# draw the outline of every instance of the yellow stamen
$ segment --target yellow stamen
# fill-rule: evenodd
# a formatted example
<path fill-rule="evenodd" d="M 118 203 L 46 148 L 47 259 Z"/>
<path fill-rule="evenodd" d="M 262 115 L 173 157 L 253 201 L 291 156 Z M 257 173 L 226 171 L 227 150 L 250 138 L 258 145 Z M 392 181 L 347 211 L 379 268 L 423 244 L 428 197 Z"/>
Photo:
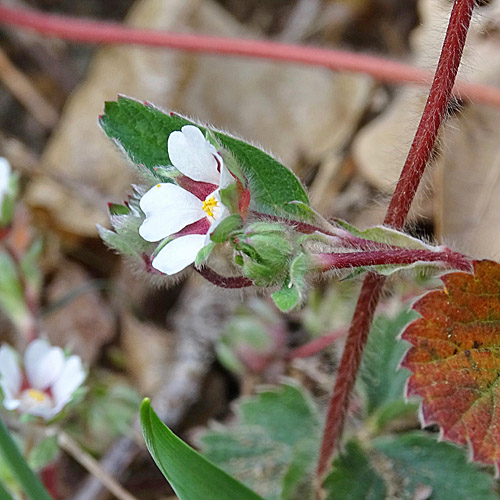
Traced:
<path fill-rule="evenodd" d="M 32 388 L 28 390 L 28 394 L 30 398 L 35 400 L 39 402 L 43 402 L 47 397 L 48 396 L 44 393 L 38 390 Z"/>
<path fill-rule="evenodd" d="M 205 200 L 202 204 L 202 208 L 205 213 L 210 217 L 214 217 L 214 209 L 218 206 L 218 202 L 215 198 L 215 196 L 211 196 L 211 197 Z"/>

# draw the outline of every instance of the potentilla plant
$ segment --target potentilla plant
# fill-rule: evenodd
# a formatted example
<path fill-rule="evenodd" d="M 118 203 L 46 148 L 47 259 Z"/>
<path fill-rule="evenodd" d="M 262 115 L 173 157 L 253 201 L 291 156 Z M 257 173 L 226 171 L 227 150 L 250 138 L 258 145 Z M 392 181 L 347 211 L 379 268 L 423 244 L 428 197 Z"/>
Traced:
<path fill-rule="evenodd" d="M 310 207 L 306 191 L 292 172 L 260 149 L 212 128 L 196 124 L 177 114 L 167 114 L 148 103 L 144 104 L 123 96 L 115 102 L 108 102 L 100 121 L 102 128 L 127 154 L 142 174 L 144 183 L 136 187 L 124 205 L 109 204 L 113 231 L 99 226 L 100 234 L 109 246 L 122 253 L 134 257 L 138 266 L 158 279 L 175 275 L 191 266 L 215 285 L 227 288 L 260 287 L 271 288 L 273 300 L 281 310 L 286 311 L 298 306 L 304 299 L 310 281 L 330 271 L 349 273 L 374 270 L 382 274 L 390 274 L 404 267 L 431 266 L 470 269 L 470 264 L 467 258 L 443 246 L 434 246 L 388 227 L 378 226 L 361 232 L 343 221 L 326 221 Z M 220 268 L 221 255 L 225 264 Z"/>

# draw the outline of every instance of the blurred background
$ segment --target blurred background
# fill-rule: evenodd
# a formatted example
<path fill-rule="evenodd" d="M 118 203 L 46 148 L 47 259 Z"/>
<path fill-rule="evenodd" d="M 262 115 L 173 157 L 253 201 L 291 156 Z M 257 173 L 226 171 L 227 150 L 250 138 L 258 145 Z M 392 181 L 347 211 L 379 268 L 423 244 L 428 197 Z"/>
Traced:
<path fill-rule="evenodd" d="M 305 309 L 284 318 L 263 298 L 216 290 L 191 274 L 170 288 L 161 290 L 133 272 L 127 262 L 107 250 L 96 234 L 96 223 L 108 226 L 107 202 L 122 203 L 135 180 L 134 170 L 96 125 L 104 103 L 122 94 L 197 118 L 262 146 L 295 171 L 307 187 L 313 206 L 326 217 L 337 217 L 363 228 L 381 222 L 426 98 L 425 88 L 380 84 L 368 76 L 290 64 L 127 45 L 99 46 L 74 43 L 42 36 L 14 27 L 0 25 L 0 152 L 21 175 L 22 216 L 17 217 L 17 233 L 41 240 L 43 249 L 38 261 L 42 278 L 38 294 L 37 320 L 53 343 L 67 345 L 83 358 L 90 371 L 85 402 L 69 421 L 69 433 L 138 499 L 175 498 L 137 438 L 136 416 L 141 397 L 148 395 L 164 421 L 188 440 L 212 419 L 231 420 L 231 401 L 243 394 L 251 394 L 261 382 L 277 382 L 282 375 L 294 376 L 311 389 L 320 401 L 326 400 L 338 358 L 338 345 L 310 358 L 289 360 L 291 349 L 348 324 L 358 283 L 319 284 Z M 114 0 L 2 0 L 5 5 L 153 29 L 272 40 L 363 52 L 434 69 L 451 6 L 448 0 Z M 475 257 L 498 259 L 500 254 L 500 109 L 455 99 L 431 164 L 412 211 L 409 229 L 413 234 L 446 244 Z M 500 1 L 493 0 L 478 7 L 471 28 L 460 77 L 467 81 L 500 86 Z M 65 453 L 57 459 L 60 497 L 75 500 L 109 498 L 94 475 L 90 475 Z M 6 315 L 0 319 L 0 340 L 23 346 Z M 409 281 L 395 288 L 399 298 L 420 292 Z M 392 308 L 390 296 L 383 307 Z"/>

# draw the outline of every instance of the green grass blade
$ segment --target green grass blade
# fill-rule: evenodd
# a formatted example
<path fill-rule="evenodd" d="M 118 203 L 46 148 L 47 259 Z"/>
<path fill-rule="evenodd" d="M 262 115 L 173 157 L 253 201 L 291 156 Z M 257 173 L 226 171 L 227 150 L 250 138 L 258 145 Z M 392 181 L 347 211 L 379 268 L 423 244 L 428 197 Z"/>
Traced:
<path fill-rule="evenodd" d="M 151 406 L 149 399 L 145 399 L 141 406 L 141 422 L 143 433 L 148 449 L 156 463 L 171 485 L 180 500 L 263 500 L 260 496 L 210 462 L 175 435 L 157 416 Z"/>
<path fill-rule="evenodd" d="M 48 493 L 41 482 L 28 465 L 17 447 L 3 421 L 0 418 L 0 452 L 3 456 L 13 475 L 19 483 L 30 500 L 53 500 Z M 4 497 L 7 499 L 11 497 Z M 2 494 L 1 489 L 0 494 Z"/>

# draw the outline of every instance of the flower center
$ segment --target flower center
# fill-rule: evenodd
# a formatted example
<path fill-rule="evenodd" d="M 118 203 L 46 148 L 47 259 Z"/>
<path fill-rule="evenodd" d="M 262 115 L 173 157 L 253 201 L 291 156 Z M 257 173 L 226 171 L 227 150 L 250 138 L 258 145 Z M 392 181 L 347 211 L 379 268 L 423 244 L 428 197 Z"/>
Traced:
<path fill-rule="evenodd" d="M 214 214 L 218 207 L 219 207 L 219 203 L 217 199 L 216 199 L 214 195 L 210 195 L 212 196 L 207 197 L 205 201 L 202 204 L 202 210 L 206 213 L 208 217 L 215 218 Z"/>
<path fill-rule="evenodd" d="M 20 394 L 20 403 L 19 410 L 23 413 L 28 413 L 39 414 L 40 411 L 50 410 L 53 406 L 53 402 L 50 395 L 42 391 L 33 388 L 29 388 L 24 391 Z"/>
<path fill-rule="evenodd" d="M 47 394 L 44 393 L 36 389 L 31 388 L 27 391 L 30 398 L 40 403 L 44 401 L 44 400 L 48 398 Z"/>

